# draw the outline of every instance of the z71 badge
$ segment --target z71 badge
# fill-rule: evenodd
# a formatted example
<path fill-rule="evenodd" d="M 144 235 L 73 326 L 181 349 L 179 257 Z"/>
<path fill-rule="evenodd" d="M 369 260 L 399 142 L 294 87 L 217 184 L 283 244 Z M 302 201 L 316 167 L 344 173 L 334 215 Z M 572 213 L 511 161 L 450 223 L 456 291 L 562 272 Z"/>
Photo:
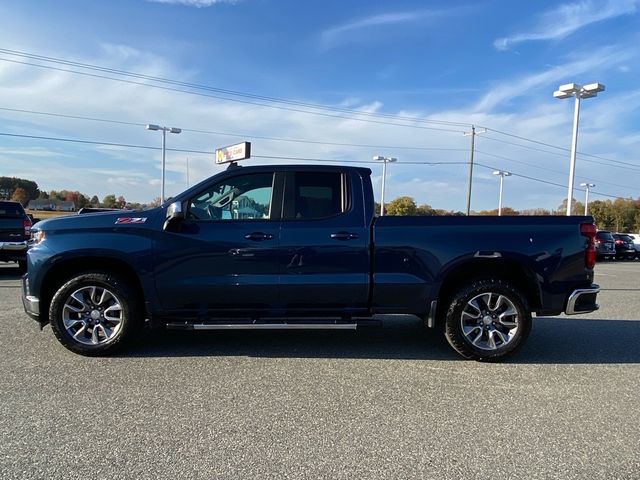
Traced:
<path fill-rule="evenodd" d="M 125 217 L 123 218 L 117 218 L 115 224 L 141 224 L 146 222 L 147 218 L 148 217 Z"/>

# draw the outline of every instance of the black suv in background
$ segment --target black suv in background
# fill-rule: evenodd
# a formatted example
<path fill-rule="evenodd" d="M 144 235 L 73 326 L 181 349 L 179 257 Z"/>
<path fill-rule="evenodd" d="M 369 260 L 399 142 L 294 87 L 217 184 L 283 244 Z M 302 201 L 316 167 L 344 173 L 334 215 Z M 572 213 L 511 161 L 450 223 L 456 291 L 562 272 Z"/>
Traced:
<path fill-rule="evenodd" d="M 629 259 L 633 260 L 636 256 L 636 251 L 634 245 L 633 238 L 627 234 L 619 233 L 614 233 L 613 236 L 615 243 L 616 259 L 620 260 L 625 259 Z"/>
<path fill-rule="evenodd" d="M 32 222 L 25 212 L 22 206 L 19 202 L 7 201 L 0 201 L 0 262 L 17 262 L 22 270 L 26 269 L 26 261 L 27 243 L 30 237 L 30 230 L 32 226 Z"/>
<path fill-rule="evenodd" d="M 611 232 L 601 230 L 596 233 L 595 242 L 596 252 L 596 256 L 598 260 L 608 260 L 616 258 L 616 251 L 615 240 Z"/>

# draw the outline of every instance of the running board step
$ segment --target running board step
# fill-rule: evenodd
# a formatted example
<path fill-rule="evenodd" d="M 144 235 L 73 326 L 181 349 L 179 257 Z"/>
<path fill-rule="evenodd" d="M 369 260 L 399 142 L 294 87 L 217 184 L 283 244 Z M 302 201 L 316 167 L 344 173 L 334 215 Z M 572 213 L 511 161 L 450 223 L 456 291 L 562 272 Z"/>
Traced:
<path fill-rule="evenodd" d="M 300 323 L 266 323 L 244 324 L 196 324 L 180 322 L 166 324 L 168 329 L 208 330 L 357 330 L 357 323 L 346 323 L 324 324 L 312 323 L 308 324 Z"/>

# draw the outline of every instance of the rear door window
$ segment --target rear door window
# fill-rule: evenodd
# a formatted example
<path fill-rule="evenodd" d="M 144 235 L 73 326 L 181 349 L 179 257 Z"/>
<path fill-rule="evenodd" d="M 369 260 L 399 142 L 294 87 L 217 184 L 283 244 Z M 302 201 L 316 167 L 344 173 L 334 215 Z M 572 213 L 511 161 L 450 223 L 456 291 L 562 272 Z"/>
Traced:
<path fill-rule="evenodd" d="M 347 197 L 345 176 L 340 172 L 296 172 L 293 176 L 293 194 L 288 195 L 288 205 L 294 206 L 285 210 L 285 219 L 313 220 L 333 217 L 345 212 L 347 208 Z"/>

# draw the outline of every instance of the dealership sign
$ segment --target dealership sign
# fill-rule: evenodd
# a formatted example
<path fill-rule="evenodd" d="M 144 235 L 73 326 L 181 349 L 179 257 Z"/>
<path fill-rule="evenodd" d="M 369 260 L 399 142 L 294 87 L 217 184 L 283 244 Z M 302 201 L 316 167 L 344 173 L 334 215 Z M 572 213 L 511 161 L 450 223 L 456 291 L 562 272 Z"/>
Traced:
<path fill-rule="evenodd" d="M 221 148 L 216 150 L 215 154 L 216 158 L 216 164 L 219 164 L 237 161 L 245 159 L 250 158 L 251 154 L 251 142 L 244 142 L 242 143 L 233 145 Z"/>

